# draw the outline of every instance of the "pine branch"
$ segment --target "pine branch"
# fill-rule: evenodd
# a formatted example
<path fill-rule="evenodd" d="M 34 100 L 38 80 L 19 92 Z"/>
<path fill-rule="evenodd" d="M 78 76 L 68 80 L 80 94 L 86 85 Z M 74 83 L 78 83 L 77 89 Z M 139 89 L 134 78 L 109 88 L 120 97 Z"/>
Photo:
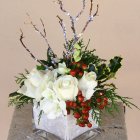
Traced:
<path fill-rule="evenodd" d="M 33 102 L 33 98 L 28 97 L 22 94 L 20 94 L 16 92 L 12 93 L 9 95 L 9 101 L 8 106 L 11 106 L 15 105 L 17 109 L 18 107 L 18 109 L 24 106 L 24 104 L 32 103 Z"/>
<path fill-rule="evenodd" d="M 25 74 L 21 73 L 19 73 L 19 76 L 15 76 L 16 80 L 15 80 L 18 85 L 19 83 L 20 87 L 23 83 L 24 81 L 25 80 L 27 79 L 26 75 L 30 73 L 29 72 L 26 68 L 25 70 Z"/>

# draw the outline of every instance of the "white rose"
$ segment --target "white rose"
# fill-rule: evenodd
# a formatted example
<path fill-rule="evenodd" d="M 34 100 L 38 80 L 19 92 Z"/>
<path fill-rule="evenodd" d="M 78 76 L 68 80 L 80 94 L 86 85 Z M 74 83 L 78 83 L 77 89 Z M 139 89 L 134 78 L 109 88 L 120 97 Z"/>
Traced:
<path fill-rule="evenodd" d="M 69 72 L 70 70 L 71 69 L 67 68 L 65 63 L 63 62 L 64 63 L 59 63 L 58 66 L 58 73 L 63 75 Z"/>
<path fill-rule="evenodd" d="M 67 115 L 66 107 L 66 103 L 63 101 L 62 100 L 58 100 L 55 94 L 55 92 L 51 89 L 47 88 L 42 94 L 44 98 L 44 99 L 40 101 L 40 109 L 43 110 L 43 111 L 47 116 L 48 119 L 55 119 L 60 116 L 63 115 Z"/>
<path fill-rule="evenodd" d="M 82 91 L 83 95 L 86 99 L 90 99 L 93 94 L 95 91 L 96 90 L 94 90 L 97 85 L 96 77 L 97 77 L 95 72 L 88 72 L 90 73 L 85 72 L 83 76 L 79 81 L 79 82 L 78 86 L 81 91 Z"/>
<path fill-rule="evenodd" d="M 58 78 L 59 79 L 55 81 L 54 85 L 54 89 L 56 93 L 61 99 L 65 101 L 68 100 L 75 100 L 76 97 L 78 93 L 78 80 L 74 77 L 73 77 L 70 75 L 64 75 L 66 76 L 62 76 Z"/>

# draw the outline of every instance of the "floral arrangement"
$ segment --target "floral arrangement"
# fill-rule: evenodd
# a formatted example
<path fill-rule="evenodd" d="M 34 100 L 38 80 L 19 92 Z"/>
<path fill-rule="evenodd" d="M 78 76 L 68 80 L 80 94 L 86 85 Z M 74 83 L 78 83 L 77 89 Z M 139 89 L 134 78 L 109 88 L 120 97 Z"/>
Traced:
<path fill-rule="evenodd" d="M 65 116 L 71 114 L 75 117 L 77 126 L 78 125 L 81 127 L 92 127 L 92 123 L 90 122 L 89 117 L 92 117 L 99 124 L 101 120 L 100 114 L 104 108 L 109 114 L 114 110 L 118 111 L 117 102 L 118 100 L 122 101 L 125 105 L 129 107 L 133 106 L 137 107 L 131 102 L 129 97 L 122 97 L 116 93 L 116 86 L 112 83 L 106 82 L 115 77 L 117 72 L 121 65 L 122 57 L 116 56 L 109 61 L 102 59 L 95 54 L 95 50 L 88 50 L 89 42 L 86 46 L 82 40 L 82 36 L 86 29 L 89 23 L 97 16 L 98 12 L 98 4 L 97 9 L 94 14 L 92 14 L 93 6 L 93 0 L 91 0 L 91 6 L 88 20 L 85 25 L 80 34 L 77 34 L 75 24 L 83 12 L 85 8 L 85 0 L 83 0 L 83 6 L 81 11 L 74 17 L 68 12 L 64 8 L 63 4 L 61 0 L 57 0 L 56 4 L 57 3 L 60 7 L 61 11 L 65 13 L 70 19 L 71 23 L 71 28 L 73 32 L 74 37 L 70 40 L 67 39 L 67 34 L 65 25 L 62 19 L 58 15 L 57 17 L 62 28 L 64 34 L 65 42 L 64 46 L 65 50 L 62 58 L 58 58 L 51 48 L 46 36 L 45 26 L 42 20 L 41 21 L 43 27 L 43 31 L 40 31 L 37 27 L 32 21 L 29 15 L 30 23 L 35 30 L 44 38 L 48 46 L 47 55 L 47 59 L 43 60 L 40 60 L 35 57 L 26 46 L 23 40 L 24 38 L 22 30 L 21 31 L 20 41 L 22 45 L 27 51 L 31 56 L 31 57 L 39 63 L 31 72 L 26 71 L 25 75 L 21 73 L 16 79 L 16 83 L 19 84 L 19 88 L 16 92 L 9 94 L 9 105 L 16 105 L 17 108 L 21 108 L 24 104 L 29 103 L 37 103 L 41 110 L 39 116 L 40 118 L 43 112 L 46 114 L 48 119 L 55 119 L 63 114 Z"/>

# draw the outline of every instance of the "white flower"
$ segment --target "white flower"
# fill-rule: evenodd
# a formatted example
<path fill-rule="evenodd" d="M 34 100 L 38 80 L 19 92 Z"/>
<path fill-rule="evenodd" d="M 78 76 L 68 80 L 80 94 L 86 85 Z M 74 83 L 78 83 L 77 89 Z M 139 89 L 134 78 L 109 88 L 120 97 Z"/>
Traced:
<path fill-rule="evenodd" d="M 33 98 L 35 98 L 35 90 L 36 88 L 28 79 L 24 81 L 24 84 L 17 92 L 25 95 L 26 96 Z"/>
<path fill-rule="evenodd" d="M 38 102 L 40 101 L 42 97 L 42 93 L 51 85 L 51 88 L 52 86 L 53 88 L 52 83 L 55 79 L 56 78 L 55 76 L 55 72 L 53 71 L 48 70 L 46 71 L 38 71 L 34 69 L 33 68 L 33 72 L 32 70 L 31 72 L 27 77 L 27 78 L 24 82 L 24 84 L 17 92 L 25 95 L 26 96 L 36 99 L 37 103 Z"/>
<path fill-rule="evenodd" d="M 83 76 L 79 81 L 79 82 L 78 86 L 81 91 L 82 91 L 83 95 L 86 99 L 90 99 L 93 94 L 95 91 L 96 90 L 94 90 L 97 85 L 96 77 L 96 73 L 94 72 L 88 72 L 90 73 L 85 72 Z"/>
<path fill-rule="evenodd" d="M 47 116 L 48 119 L 54 119 L 62 115 L 67 115 L 66 107 L 66 103 L 64 101 L 60 100 L 58 100 L 56 96 L 54 91 L 51 89 L 47 88 L 42 94 L 44 98 L 44 99 L 40 101 L 40 109 L 43 110 L 43 111 Z"/>
<path fill-rule="evenodd" d="M 56 93 L 59 97 L 61 99 L 65 101 L 68 100 L 75 100 L 76 97 L 78 93 L 78 80 L 74 77 L 73 77 L 70 75 L 64 75 L 66 76 L 62 76 L 58 78 L 59 79 L 55 81 L 54 85 L 54 89 Z"/>
<path fill-rule="evenodd" d="M 35 67 L 30 73 L 30 74 L 27 75 L 27 78 L 31 83 L 33 85 L 36 87 L 38 87 L 43 78 L 44 74 L 42 73 L 40 72 L 42 71 L 38 71 Z"/>
<path fill-rule="evenodd" d="M 64 63 L 59 63 L 58 66 L 58 73 L 63 75 L 69 72 L 70 70 L 71 69 L 67 68 L 65 63 L 63 62 Z"/>

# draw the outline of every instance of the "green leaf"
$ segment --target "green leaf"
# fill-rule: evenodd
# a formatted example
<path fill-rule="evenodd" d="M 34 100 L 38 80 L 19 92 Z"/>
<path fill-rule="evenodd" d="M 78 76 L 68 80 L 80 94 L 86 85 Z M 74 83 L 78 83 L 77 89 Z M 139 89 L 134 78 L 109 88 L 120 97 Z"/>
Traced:
<path fill-rule="evenodd" d="M 114 58 L 110 60 L 109 69 L 110 67 L 110 72 L 112 73 L 116 73 L 117 72 L 119 68 L 121 68 L 122 65 L 121 64 L 122 58 L 117 56 L 114 57 Z"/>
<path fill-rule="evenodd" d="M 75 44 L 74 47 L 76 49 L 81 50 L 81 48 L 79 44 Z"/>
<path fill-rule="evenodd" d="M 9 97 L 12 97 L 20 95 L 19 93 L 15 92 L 11 93 L 10 92 Z"/>
<path fill-rule="evenodd" d="M 38 66 L 40 65 L 35 66 L 37 67 L 37 70 L 45 70 L 46 69 L 45 66 L 42 65 Z"/>

